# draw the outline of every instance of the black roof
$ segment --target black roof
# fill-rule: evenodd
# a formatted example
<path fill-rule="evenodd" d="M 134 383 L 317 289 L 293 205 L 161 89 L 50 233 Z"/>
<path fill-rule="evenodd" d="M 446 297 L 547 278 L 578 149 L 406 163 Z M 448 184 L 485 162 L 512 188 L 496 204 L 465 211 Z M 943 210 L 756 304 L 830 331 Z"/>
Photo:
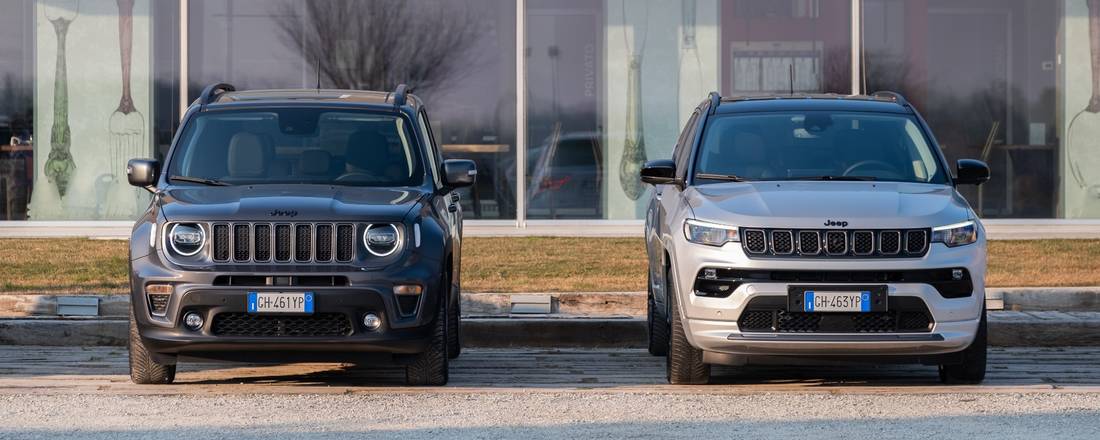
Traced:
<path fill-rule="evenodd" d="M 897 94 L 889 93 L 877 93 L 873 95 L 804 94 L 792 94 L 732 97 L 722 97 L 715 113 L 731 113 L 768 112 L 825 110 L 906 113 L 913 113 L 912 109 L 904 98 Z"/>

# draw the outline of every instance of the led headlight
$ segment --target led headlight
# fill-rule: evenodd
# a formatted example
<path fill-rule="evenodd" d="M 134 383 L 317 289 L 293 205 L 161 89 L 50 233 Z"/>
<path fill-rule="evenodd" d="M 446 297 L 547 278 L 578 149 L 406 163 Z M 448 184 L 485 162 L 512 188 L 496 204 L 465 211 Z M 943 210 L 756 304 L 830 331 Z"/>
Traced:
<path fill-rule="evenodd" d="M 739 242 L 739 235 L 736 227 L 703 222 L 690 219 L 685 221 L 684 226 L 684 233 L 686 238 L 689 242 L 719 247 L 729 242 Z"/>
<path fill-rule="evenodd" d="M 960 223 L 933 228 L 932 241 L 942 243 L 949 247 L 955 247 L 970 244 L 977 241 L 977 226 L 974 220 Z"/>
<path fill-rule="evenodd" d="M 380 257 L 384 257 L 392 254 L 400 248 L 402 239 L 400 231 L 396 225 L 392 224 L 372 224 L 367 227 L 364 233 L 363 239 L 364 245 L 371 254 Z"/>
<path fill-rule="evenodd" d="M 180 223 L 172 225 L 168 235 L 168 241 L 173 251 L 177 254 L 183 256 L 192 256 L 201 251 L 205 243 L 206 238 L 204 230 L 197 224 Z"/>

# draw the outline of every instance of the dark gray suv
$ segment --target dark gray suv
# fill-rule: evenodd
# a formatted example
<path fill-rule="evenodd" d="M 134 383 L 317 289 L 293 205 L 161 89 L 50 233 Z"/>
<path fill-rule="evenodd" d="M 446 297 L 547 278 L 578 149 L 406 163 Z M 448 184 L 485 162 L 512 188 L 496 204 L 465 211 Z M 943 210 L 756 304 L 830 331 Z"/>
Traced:
<path fill-rule="evenodd" d="M 477 171 L 470 160 L 442 160 L 421 101 L 401 85 L 393 92 L 333 90 L 275 90 L 238 92 L 227 84 L 209 85 L 187 112 L 163 164 L 149 159 L 131 159 L 126 170 L 130 183 L 153 192 L 152 203 L 133 228 L 130 253 L 132 308 L 129 345 L 131 379 L 138 384 L 172 383 L 179 357 L 257 362 L 328 361 L 369 364 L 397 362 L 406 366 L 406 381 L 412 385 L 442 385 L 448 381 L 448 359 L 459 355 L 459 307 L 462 212 L 455 189 L 473 184 Z"/>

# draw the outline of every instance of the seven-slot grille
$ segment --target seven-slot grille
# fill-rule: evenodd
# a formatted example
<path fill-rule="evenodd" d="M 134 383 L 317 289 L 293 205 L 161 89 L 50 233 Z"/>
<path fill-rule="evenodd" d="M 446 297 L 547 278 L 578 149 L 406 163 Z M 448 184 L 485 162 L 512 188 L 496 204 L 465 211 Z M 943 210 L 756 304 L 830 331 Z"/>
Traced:
<path fill-rule="evenodd" d="M 356 250 L 355 226 L 351 224 L 309 223 L 219 223 L 212 226 L 212 245 L 214 261 L 243 263 L 250 262 L 302 263 L 309 262 L 347 262 L 353 260 Z"/>
<path fill-rule="evenodd" d="M 836 230 L 758 229 L 744 228 L 741 233 L 742 247 L 750 257 L 788 256 L 816 257 L 921 257 L 927 252 L 929 245 L 929 232 L 924 229 L 896 230 Z"/>

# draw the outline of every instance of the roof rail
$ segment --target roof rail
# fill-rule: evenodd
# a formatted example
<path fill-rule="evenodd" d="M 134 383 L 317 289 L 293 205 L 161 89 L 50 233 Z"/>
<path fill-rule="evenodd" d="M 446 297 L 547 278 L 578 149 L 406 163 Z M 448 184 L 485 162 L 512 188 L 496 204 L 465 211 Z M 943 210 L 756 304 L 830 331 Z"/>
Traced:
<path fill-rule="evenodd" d="M 899 93 L 891 91 L 878 91 L 871 94 L 871 96 L 876 97 L 892 98 L 897 104 L 904 106 L 909 107 L 910 105 L 906 99 Z"/>
<path fill-rule="evenodd" d="M 205 111 L 208 104 L 215 101 L 220 93 L 237 91 L 234 86 L 226 83 L 215 83 L 207 86 L 201 93 L 200 97 L 199 97 L 200 111 Z"/>
<path fill-rule="evenodd" d="M 399 84 L 393 93 L 394 100 L 393 103 L 395 108 L 400 107 L 405 105 L 407 100 L 407 94 L 408 88 L 406 84 Z"/>
<path fill-rule="evenodd" d="M 716 91 L 709 92 L 708 98 L 710 101 L 710 107 L 708 111 L 709 114 L 714 114 L 717 108 L 720 104 L 722 98 L 720 94 Z"/>

